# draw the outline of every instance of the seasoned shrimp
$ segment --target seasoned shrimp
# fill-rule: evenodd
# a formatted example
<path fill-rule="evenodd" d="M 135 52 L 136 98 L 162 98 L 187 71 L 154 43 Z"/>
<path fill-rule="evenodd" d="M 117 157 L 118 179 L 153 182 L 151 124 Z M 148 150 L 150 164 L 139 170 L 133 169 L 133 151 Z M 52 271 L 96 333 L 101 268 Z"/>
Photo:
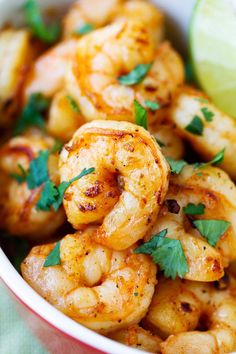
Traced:
<path fill-rule="evenodd" d="M 144 329 L 138 325 L 134 325 L 124 329 L 122 329 L 118 331 L 114 332 L 109 335 L 109 338 L 113 339 L 117 341 L 130 347 L 134 347 L 134 348 L 153 353 L 161 353 L 160 348 L 160 343 L 163 341 L 157 336 L 152 334 L 151 332 Z"/>
<path fill-rule="evenodd" d="M 207 101 L 203 95 L 199 91 L 188 88 L 183 88 L 179 93 L 174 100 L 171 111 L 171 118 L 178 128 L 180 133 L 205 160 L 209 160 L 222 149 L 225 148 L 225 155 L 221 166 L 225 171 L 229 173 L 232 178 L 236 180 L 236 162 L 235 158 L 236 152 L 236 120 L 230 117 L 215 107 L 211 102 Z M 198 116 L 202 119 L 203 128 L 202 135 L 196 135 L 186 130 L 187 125 L 191 122 L 194 116 Z M 203 111 L 207 109 L 212 115 L 210 121 L 203 118 Z"/>
<path fill-rule="evenodd" d="M 86 176 L 75 182 L 66 191 L 63 202 L 68 220 L 76 230 L 85 225 L 95 223 L 100 224 L 94 236 L 98 242 L 114 249 L 121 250 L 127 248 L 146 235 L 155 222 L 159 210 L 167 191 L 169 171 L 166 161 L 155 141 L 145 129 L 131 123 L 111 121 L 94 121 L 83 126 L 77 131 L 70 142 L 66 145 L 62 151 L 59 164 L 61 180 L 67 181 L 79 174 L 85 168 L 95 167 L 95 172 Z"/>
<path fill-rule="evenodd" d="M 138 101 L 145 107 L 145 100 L 157 101 L 163 105 L 169 104 L 172 96 L 176 89 L 184 80 L 183 64 L 179 56 L 171 47 L 169 43 L 165 42 L 155 49 L 154 42 L 147 29 L 141 22 L 129 21 L 126 22 L 120 21 L 119 22 L 99 30 L 94 31 L 78 42 L 76 56 L 71 62 L 67 75 L 67 90 L 77 101 L 83 115 L 87 120 L 104 119 L 124 120 L 134 122 L 135 118 L 134 109 L 134 99 Z M 126 86 L 121 84 L 118 80 L 119 77 L 127 74 L 140 64 L 149 64 L 152 63 L 151 69 L 142 82 L 133 86 Z M 159 112 L 153 112 L 149 109 L 149 120 L 156 120 Z"/>
<path fill-rule="evenodd" d="M 19 164 L 27 171 L 31 160 L 38 156 L 39 152 L 43 150 L 50 149 L 55 143 L 54 139 L 45 136 L 37 130 L 30 130 L 22 136 L 13 138 L 0 149 L 0 172 L 7 181 L 4 184 L 4 199 L 0 203 L 2 207 L 0 211 L 0 219 L 1 227 L 5 229 L 11 234 L 18 236 L 23 236 L 35 240 L 40 239 L 44 239 L 52 235 L 65 221 L 65 216 L 62 208 L 56 213 L 53 211 L 40 211 L 35 208 L 41 192 L 41 187 L 30 190 L 25 182 L 21 184 L 9 176 L 14 173 L 20 173 Z M 58 156 L 51 154 L 49 160 L 49 174 L 54 183 L 59 184 L 58 165 Z M 0 197 L 3 197 L 1 192 Z"/>
<path fill-rule="evenodd" d="M 147 256 L 133 254 L 131 248 L 123 251 L 114 251 L 96 243 L 93 239 L 94 230 L 88 228 L 85 232 L 68 235 L 61 240 L 60 249 L 61 265 L 52 267 L 43 267 L 45 260 L 55 244 L 50 244 L 34 247 L 23 263 L 21 268 L 24 279 L 41 295 L 60 310 L 76 321 L 92 329 L 102 333 L 106 333 L 138 323 L 145 315 L 152 298 L 156 281 L 156 267 Z"/>
<path fill-rule="evenodd" d="M 64 81 L 67 69 L 68 63 L 76 52 L 76 46 L 77 40 L 71 39 L 66 41 L 62 42 L 50 49 L 39 57 L 33 64 L 27 76 L 26 82 L 24 86 L 24 97 L 25 101 L 32 93 L 37 93 L 39 92 L 45 96 L 51 97 L 60 90 L 64 88 Z"/>
<path fill-rule="evenodd" d="M 157 232 L 167 228 L 169 237 L 180 240 L 189 266 L 189 271 L 185 276 L 186 279 L 201 281 L 211 281 L 219 279 L 223 274 L 223 267 L 227 267 L 236 257 L 236 187 L 225 172 L 215 167 L 207 167 L 197 170 L 190 166 L 186 166 L 181 174 L 172 177 L 166 200 L 174 202 L 178 207 L 177 213 L 175 213 L 165 205 L 162 210 L 154 228 L 153 233 Z M 205 239 L 201 237 L 198 231 L 192 227 L 192 219 L 210 219 L 225 220 L 231 222 L 231 225 L 220 239 L 215 248 L 209 245 Z M 205 206 L 204 214 L 196 216 L 191 216 L 191 220 L 184 214 L 183 209 L 188 203 L 198 204 L 202 202 Z"/>
<path fill-rule="evenodd" d="M 161 333 L 165 337 L 172 333 L 166 340 L 160 344 L 162 354 L 180 353 L 185 354 L 196 354 L 200 353 L 213 354 L 218 354 L 229 353 L 236 349 L 236 299 L 235 301 L 236 288 L 235 279 L 226 275 L 223 279 L 216 283 L 203 283 L 180 280 L 163 280 L 158 283 L 146 320 L 152 325 L 152 329 L 156 329 L 156 333 Z M 199 331 L 192 331 L 197 328 Z"/>

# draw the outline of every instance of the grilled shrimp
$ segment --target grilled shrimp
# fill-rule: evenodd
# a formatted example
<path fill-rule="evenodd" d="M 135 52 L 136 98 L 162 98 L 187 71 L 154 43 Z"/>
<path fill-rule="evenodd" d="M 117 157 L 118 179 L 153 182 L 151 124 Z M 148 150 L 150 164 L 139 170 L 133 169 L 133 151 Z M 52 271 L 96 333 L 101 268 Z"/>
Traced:
<path fill-rule="evenodd" d="M 90 34 L 80 40 L 78 43 L 76 55 L 71 62 L 67 75 L 67 90 L 77 101 L 83 115 L 87 120 L 104 119 L 124 120 L 134 122 L 135 118 L 134 109 L 134 99 L 138 101 L 145 107 L 145 100 L 157 101 L 161 104 L 164 105 L 169 103 L 175 90 L 183 81 L 184 77 L 182 61 L 179 56 L 171 47 L 169 43 L 165 42 L 155 49 L 154 42 L 147 29 L 141 22 L 129 21 L 126 22 L 120 21 L 116 23 L 99 30 L 94 31 Z M 118 80 L 120 76 L 128 74 L 139 64 L 149 64 L 152 63 L 151 69 L 142 82 L 133 86 L 128 86 L 121 84 Z M 149 121 L 157 120 L 157 115 L 160 111 L 153 112 L 149 109 Z"/>
<path fill-rule="evenodd" d="M 19 164 L 27 171 L 31 160 L 38 156 L 39 152 L 43 150 L 50 149 L 55 143 L 54 139 L 45 136 L 37 130 L 30 130 L 22 136 L 14 137 L 0 149 L 0 172 L 6 180 L 6 183 L 2 184 L 1 189 L 4 190 L 4 200 L 0 202 L 2 206 L 0 213 L 1 226 L 11 234 L 18 236 L 23 236 L 35 240 L 40 239 L 44 239 L 52 235 L 65 221 L 64 211 L 61 209 L 56 213 L 53 211 L 42 211 L 36 210 L 36 204 L 39 198 L 41 191 L 41 187 L 30 190 L 25 182 L 21 184 L 9 176 L 14 173 L 20 174 Z M 52 154 L 49 158 L 49 165 L 48 165 L 50 177 L 54 183 L 59 184 L 58 163 L 58 156 Z"/>
<path fill-rule="evenodd" d="M 180 240 L 188 262 L 189 272 L 185 275 L 186 279 L 201 281 L 211 281 L 219 279 L 223 274 L 223 267 L 227 267 L 236 257 L 236 193 L 236 188 L 234 184 L 223 170 L 215 167 L 207 167 L 197 170 L 190 166 L 186 166 L 183 170 L 181 174 L 171 177 L 170 187 L 166 198 L 166 202 L 159 216 L 153 231 L 154 233 L 167 228 L 169 237 L 175 238 Z M 199 232 L 192 226 L 192 219 L 210 219 L 225 220 L 231 222 L 231 225 L 220 239 L 215 248 L 209 245 L 205 239 L 201 237 Z M 191 220 L 184 214 L 183 209 L 188 203 L 198 204 L 202 202 L 205 206 L 204 214 L 196 216 L 191 216 Z M 167 207 L 169 201 L 178 205 L 178 210 L 174 211 Z"/>
<path fill-rule="evenodd" d="M 149 323 L 153 330 L 154 330 L 164 338 L 170 335 L 166 340 L 160 344 L 162 354 L 169 354 L 176 353 L 191 354 L 205 353 L 208 354 L 218 354 L 229 353 L 236 349 L 236 302 L 235 298 L 236 290 L 236 284 L 235 279 L 231 276 L 225 275 L 219 282 L 209 283 L 194 282 L 183 280 L 169 280 L 163 279 L 158 284 L 146 318 L 146 323 Z"/>
<path fill-rule="evenodd" d="M 123 251 L 114 251 L 95 242 L 93 238 L 94 230 L 88 228 L 85 232 L 68 235 L 61 240 L 60 249 L 61 264 L 59 266 L 43 267 L 45 260 L 56 244 L 50 244 L 34 247 L 23 263 L 21 268 L 23 277 L 36 291 L 57 308 L 78 322 L 92 329 L 102 333 L 106 333 L 138 323 L 145 315 L 152 298 L 156 281 L 156 267 L 147 256 L 133 254 L 131 248 Z"/>
<path fill-rule="evenodd" d="M 134 325 L 124 329 L 122 329 L 112 333 L 108 337 L 115 340 L 130 347 L 132 347 L 145 351 L 153 353 L 161 353 L 160 348 L 160 343 L 163 341 L 157 336 L 152 334 L 151 332 L 144 329 L 138 325 Z"/>
<path fill-rule="evenodd" d="M 79 174 L 85 168 L 95 167 L 95 172 L 86 176 L 75 182 L 65 192 L 63 204 L 69 221 L 76 230 L 91 223 L 100 224 L 94 236 L 97 242 L 117 250 L 125 249 L 144 237 L 153 225 L 168 188 L 168 182 L 169 170 L 165 159 L 155 141 L 145 129 L 128 122 L 104 121 L 96 121 L 83 125 L 74 135 L 71 141 L 66 145 L 62 151 L 59 164 L 61 180 L 67 181 Z"/>
<path fill-rule="evenodd" d="M 236 163 L 235 159 L 236 151 L 236 121 L 218 109 L 202 95 L 199 91 L 188 88 L 183 88 L 176 97 L 173 103 L 170 116 L 172 120 L 176 125 L 181 135 L 188 140 L 188 141 L 196 151 L 204 160 L 209 160 L 222 149 L 225 148 L 225 155 L 221 166 L 225 171 L 229 173 L 232 178 L 236 180 Z M 203 126 L 203 130 L 202 135 L 196 135 L 186 130 L 187 125 L 191 122 L 195 115 L 201 118 Z M 202 110 L 207 110 L 213 114 L 209 121 L 203 118 L 203 114 Z"/>
<path fill-rule="evenodd" d="M 37 93 L 39 92 L 45 96 L 51 97 L 60 90 L 64 88 L 64 81 L 67 69 L 68 63 L 76 52 L 76 47 L 77 39 L 71 39 L 60 43 L 47 51 L 43 54 L 33 63 L 32 67 L 29 71 L 24 88 L 24 97 L 25 101 L 32 93 Z"/>

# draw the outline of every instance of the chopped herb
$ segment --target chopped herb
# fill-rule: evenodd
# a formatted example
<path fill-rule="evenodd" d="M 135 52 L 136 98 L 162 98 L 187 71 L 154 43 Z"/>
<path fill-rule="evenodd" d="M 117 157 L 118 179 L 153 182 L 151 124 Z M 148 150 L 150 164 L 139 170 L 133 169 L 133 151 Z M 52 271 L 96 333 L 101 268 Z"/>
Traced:
<path fill-rule="evenodd" d="M 188 266 L 186 258 L 182 248 L 181 242 L 179 240 L 168 238 L 166 237 L 167 233 L 167 229 L 166 229 L 153 236 L 151 240 L 134 250 L 134 253 L 140 254 L 138 253 L 148 254 L 152 256 L 154 262 L 159 265 L 165 276 L 175 279 L 177 275 L 182 278 L 188 271 Z"/>
<path fill-rule="evenodd" d="M 209 122 L 213 121 L 214 113 L 209 110 L 208 107 L 203 107 L 202 109 L 201 107 L 201 112 L 202 112 L 204 117 L 207 122 Z"/>
<path fill-rule="evenodd" d="M 201 97 L 196 97 L 195 100 L 201 102 L 199 103 L 209 104 L 209 100 L 205 98 Z"/>
<path fill-rule="evenodd" d="M 70 106 L 73 111 L 73 112 L 78 113 L 80 113 L 80 110 L 78 105 L 76 101 L 69 95 L 67 95 L 66 98 Z"/>
<path fill-rule="evenodd" d="M 45 151 L 40 151 L 40 152 L 37 158 L 33 159 L 30 163 L 30 165 L 28 173 L 26 179 L 29 189 L 33 189 L 41 185 L 46 182 L 49 178 L 48 172 L 48 168 L 47 163 L 48 165 L 49 151 L 47 150 L 43 150 Z"/>
<path fill-rule="evenodd" d="M 157 102 L 152 101 L 148 100 L 146 100 L 145 103 L 146 107 L 150 108 L 152 110 L 150 111 L 155 111 L 161 108 L 161 105 Z"/>
<path fill-rule="evenodd" d="M 146 129 L 147 129 L 147 112 L 145 108 L 137 101 L 135 99 L 134 103 L 135 117 L 135 121 L 137 125 L 141 126 Z"/>
<path fill-rule="evenodd" d="M 50 151 L 52 154 L 55 153 L 56 153 L 61 151 L 64 144 L 61 140 L 58 139 L 56 140 L 54 145 Z"/>
<path fill-rule="evenodd" d="M 26 0 L 25 4 L 23 5 L 23 9 L 25 13 L 26 22 L 29 27 L 30 27 L 33 34 L 38 38 L 44 42 L 48 44 L 51 44 L 55 42 L 59 38 L 61 30 L 60 28 L 60 24 L 57 22 L 51 23 L 50 25 L 46 25 L 43 20 L 38 3 L 36 0 Z"/>
<path fill-rule="evenodd" d="M 155 139 L 157 143 L 158 143 L 160 147 L 165 147 L 166 145 L 160 140 L 156 138 Z"/>
<path fill-rule="evenodd" d="M 191 83 L 195 82 L 194 81 L 194 72 L 191 61 L 189 58 L 185 64 L 185 74 L 186 82 Z"/>
<path fill-rule="evenodd" d="M 188 203 L 183 209 L 184 213 L 188 215 L 200 215 L 204 214 L 205 209 L 205 205 L 201 203 L 200 203 L 197 205 L 196 205 L 192 203 Z"/>
<path fill-rule="evenodd" d="M 61 263 L 60 253 L 60 249 L 61 241 L 57 242 L 55 246 L 51 252 L 48 255 L 43 265 L 43 267 L 47 267 L 60 265 Z"/>
<path fill-rule="evenodd" d="M 151 68 L 152 64 L 153 63 L 148 63 L 150 64 L 140 64 L 135 67 L 131 72 L 126 75 L 120 76 L 118 79 L 119 82 L 124 85 L 129 85 L 129 86 L 141 83 L 144 79 Z"/>
<path fill-rule="evenodd" d="M 49 105 L 49 100 L 39 93 L 35 93 L 30 96 L 28 101 L 23 110 L 16 124 L 14 132 L 16 135 L 21 133 L 26 129 L 32 126 L 36 126 L 42 129 L 46 128 L 45 127 L 45 122 L 43 117 L 43 113 L 45 112 Z"/>
<path fill-rule="evenodd" d="M 213 159 L 206 163 L 195 163 L 194 166 L 195 170 L 197 168 L 202 168 L 206 167 L 210 165 L 217 165 L 223 162 L 224 158 L 225 148 L 223 149 L 216 154 L 213 158 Z"/>
<path fill-rule="evenodd" d="M 19 164 L 17 165 L 20 171 L 20 174 L 15 173 L 11 173 L 10 176 L 14 179 L 20 184 L 26 181 L 27 173 L 21 164 Z"/>
<path fill-rule="evenodd" d="M 204 126 L 203 127 L 203 123 L 200 117 L 196 115 L 192 120 L 185 128 L 185 130 L 195 135 L 202 135 Z"/>
<path fill-rule="evenodd" d="M 85 24 L 75 30 L 74 33 L 77 35 L 83 35 L 88 33 L 92 31 L 93 29 L 94 31 L 94 27 L 93 25 L 89 23 L 85 23 Z"/>
<path fill-rule="evenodd" d="M 231 223 L 227 221 L 221 220 L 194 220 L 193 223 L 202 236 L 207 239 L 208 242 L 211 246 L 215 247 L 221 236 L 226 232 L 229 227 Z"/>
<path fill-rule="evenodd" d="M 134 292 L 134 296 L 138 296 L 140 294 L 138 292 Z"/>
<path fill-rule="evenodd" d="M 183 169 L 187 164 L 187 162 L 183 160 L 175 160 L 169 157 L 166 157 L 166 159 L 169 164 L 171 171 L 171 173 L 176 174 L 180 174 Z"/>

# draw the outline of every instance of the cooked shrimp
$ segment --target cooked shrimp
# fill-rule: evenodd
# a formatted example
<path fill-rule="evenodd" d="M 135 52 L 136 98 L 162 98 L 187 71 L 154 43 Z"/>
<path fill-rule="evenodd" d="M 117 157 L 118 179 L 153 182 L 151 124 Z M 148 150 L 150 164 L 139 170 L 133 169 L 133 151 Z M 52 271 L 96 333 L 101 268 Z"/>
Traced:
<path fill-rule="evenodd" d="M 177 203 L 179 210 L 176 215 L 170 208 L 169 212 L 166 204 L 162 209 L 152 233 L 158 232 L 167 228 L 169 237 L 180 240 L 189 266 L 189 271 L 185 276 L 186 279 L 201 281 L 211 281 L 219 279 L 223 274 L 223 267 L 227 267 L 231 261 L 236 258 L 236 187 L 225 172 L 215 167 L 206 167 L 196 171 L 191 165 L 184 168 L 181 174 L 172 177 L 169 190 L 166 199 Z M 231 222 L 231 225 L 220 239 L 215 248 L 209 245 L 205 239 L 200 237 L 199 231 L 192 227 L 192 221 L 184 214 L 183 209 L 188 203 L 198 204 L 202 202 L 205 206 L 204 214 L 192 217 L 196 219 L 212 219 L 225 220 Z"/>
<path fill-rule="evenodd" d="M 114 251 L 96 243 L 93 239 L 94 230 L 88 228 L 85 232 L 68 235 L 61 240 L 60 251 L 61 265 L 47 268 L 43 267 L 45 260 L 55 244 L 50 244 L 34 247 L 23 263 L 21 268 L 23 277 L 34 289 L 53 305 L 73 319 L 86 326 L 102 333 L 107 333 L 139 322 L 145 315 L 152 298 L 156 281 L 156 267 L 147 256 L 133 254 L 131 248 L 123 251 Z"/>
<path fill-rule="evenodd" d="M 0 149 L 0 168 L 1 174 L 6 176 L 7 182 L 2 189 L 4 190 L 5 197 L 0 203 L 2 206 L 0 213 L 1 226 L 11 234 L 18 236 L 23 236 L 35 240 L 40 239 L 44 239 L 50 236 L 64 223 L 65 219 L 64 211 L 61 209 L 56 213 L 53 211 L 40 211 L 35 208 L 41 192 L 41 187 L 30 190 L 25 182 L 20 184 L 15 180 L 9 177 L 11 173 L 16 173 L 20 174 L 19 164 L 27 171 L 31 160 L 38 156 L 40 151 L 49 149 L 53 146 L 55 142 L 52 138 L 43 136 L 43 134 L 36 130 L 30 130 L 23 136 L 13 138 Z M 59 184 L 58 165 L 58 156 L 51 154 L 49 160 L 49 174 L 54 183 Z"/>
<path fill-rule="evenodd" d="M 77 101 L 83 115 L 87 120 L 104 119 L 124 120 L 134 122 L 135 118 L 134 109 L 134 101 L 135 99 L 145 106 L 145 100 L 157 101 L 163 105 L 168 104 L 177 87 L 182 83 L 184 78 L 182 61 L 179 56 L 166 41 L 155 50 L 154 42 L 147 29 L 141 22 L 128 21 L 124 22 L 122 21 L 98 30 L 94 31 L 78 42 L 76 57 L 72 60 L 67 76 L 67 90 Z M 121 76 L 127 74 L 131 71 L 139 64 L 147 64 L 153 63 L 151 69 L 142 82 L 133 86 L 126 86 L 121 84 L 117 79 Z M 149 120 L 155 120 L 158 113 L 149 111 Z"/>
<path fill-rule="evenodd" d="M 33 64 L 27 76 L 27 77 L 24 89 L 24 95 L 25 101 L 33 93 L 37 93 L 39 92 L 45 96 L 51 97 L 60 90 L 64 88 L 64 81 L 66 73 L 69 60 L 72 58 L 76 51 L 76 46 L 77 40 L 71 39 L 66 41 L 62 42 L 50 49 L 39 57 Z"/>
<path fill-rule="evenodd" d="M 155 141 L 145 129 L 131 123 L 111 121 L 94 121 L 83 126 L 76 132 L 72 139 L 63 149 L 60 158 L 60 170 L 61 180 L 67 181 L 79 174 L 85 168 L 95 167 L 95 172 L 86 176 L 75 182 L 66 191 L 63 202 L 68 220 L 77 230 L 85 225 L 92 223 L 100 224 L 94 237 L 98 242 L 114 249 L 121 250 L 127 248 L 146 235 L 155 222 L 159 210 L 167 191 L 169 171 L 166 161 Z"/>
<path fill-rule="evenodd" d="M 196 152 L 200 154 L 203 159 L 209 160 L 222 149 L 225 148 L 225 155 L 221 166 L 225 171 L 229 173 L 232 178 L 236 180 L 236 162 L 235 158 L 236 152 L 236 120 L 228 116 L 215 107 L 212 103 L 204 100 L 204 96 L 198 91 L 184 87 L 179 93 L 175 99 L 171 111 L 171 118 L 178 128 L 181 135 L 188 140 L 188 141 L 196 151 Z M 186 127 L 196 115 L 202 118 L 203 130 L 202 135 L 195 135 L 187 131 Z M 207 108 L 213 115 L 211 121 L 207 121 L 203 118 L 203 114 L 201 110 Z"/>
<path fill-rule="evenodd" d="M 161 334 L 164 338 L 169 335 L 166 341 L 160 344 L 162 354 L 168 354 L 176 353 L 191 354 L 205 353 L 208 354 L 218 354 L 229 353 L 236 349 L 236 302 L 235 298 L 236 290 L 235 280 L 227 275 L 217 283 L 205 283 L 180 280 L 162 280 L 158 283 L 146 320 L 157 333 Z M 203 331 L 192 331 L 198 329 Z"/>
<path fill-rule="evenodd" d="M 66 142 L 71 139 L 75 131 L 84 123 L 84 119 L 81 114 L 78 107 L 73 107 L 73 98 L 67 95 L 67 93 L 63 91 L 60 91 L 53 97 L 49 112 L 47 127 L 49 133 L 53 136 L 62 140 Z"/>
<path fill-rule="evenodd" d="M 120 330 L 110 334 L 109 337 L 110 338 L 115 340 L 130 347 L 132 347 L 145 351 L 153 353 L 161 353 L 160 348 L 160 343 L 163 341 L 157 336 L 152 334 L 151 332 L 144 329 L 138 325 L 134 325 L 124 329 Z"/>

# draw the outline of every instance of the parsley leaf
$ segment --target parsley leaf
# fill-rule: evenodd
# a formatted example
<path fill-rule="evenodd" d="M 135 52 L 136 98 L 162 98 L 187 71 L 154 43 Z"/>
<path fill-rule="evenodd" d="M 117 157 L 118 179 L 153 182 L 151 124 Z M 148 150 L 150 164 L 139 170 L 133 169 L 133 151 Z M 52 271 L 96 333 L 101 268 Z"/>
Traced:
<path fill-rule="evenodd" d="M 135 121 L 137 125 L 141 126 L 146 129 L 147 129 L 147 112 L 145 108 L 137 101 L 135 99 L 134 103 L 135 117 Z"/>
<path fill-rule="evenodd" d="M 204 128 L 203 123 L 200 117 L 196 115 L 192 120 L 185 128 L 185 130 L 195 135 L 202 135 L 203 131 Z"/>
<path fill-rule="evenodd" d="M 205 209 L 205 205 L 201 203 L 200 203 L 197 205 L 196 205 L 192 203 L 188 203 L 183 209 L 184 213 L 188 215 L 200 215 L 204 214 Z"/>
<path fill-rule="evenodd" d="M 215 247 L 220 238 L 227 230 L 231 224 L 230 222 L 222 220 L 194 220 L 193 223 L 202 236 L 207 239 L 208 242 L 211 246 Z"/>
<path fill-rule="evenodd" d="M 118 79 L 118 80 L 121 84 L 126 85 L 132 86 L 132 85 L 141 83 L 144 79 L 151 68 L 152 64 L 153 63 L 148 63 L 150 64 L 140 64 L 135 67 L 131 72 L 126 75 L 120 76 Z"/>
<path fill-rule="evenodd" d="M 75 30 L 74 33 L 77 35 L 83 35 L 88 33 L 92 31 L 93 29 L 94 31 L 94 27 L 93 25 L 89 23 L 85 23 L 85 24 Z"/>
<path fill-rule="evenodd" d="M 14 132 L 16 135 L 22 133 L 23 131 L 31 126 L 36 126 L 42 129 L 46 128 L 45 127 L 45 122 L 43 117 L 43 113 L 45 112 L 49 105 L 49 100 L 39 93 L 35 93 L 30 96 L 28 101 L 21 114 L 16 124 Z"/>
<path fill-rule="evenodd" d="M 166 157 L 166 159 L 169 164 L 171 171 L 171 173 L 176 174 L 180 174 L 183 169 L 187 164 L 187 162 L 183 160 L 175 160 L 169 157 Z"/>
<path fill-rule="evenodd" d="M 159 233 L 153 236 L 151 240 L 134 250 L 134 253 L 139 254 L 139 253 L 148 254 L 152 256 L 154 262 L 159 265 L 161 270 L 163 271 L 165 276 L 175 279 L 177 275 L 182 278 L 188 271 L 188 266 L 187 261 L 182 248 L 181 242 L 178 240 L 165 237 L 167 233 L 167 228 Z"/>
<path fill-rule="evenodd" d="M 201 107 L 201 112 L 202 112 L 204 117 L 207 122 L 209 122 L 213 121 L 214 113 L 209 110 L 208 107 L 203 107 L 202 109 Z"/>
<path fill-rule="evenodd" d="M 61 242 L 59 242 L 61 241 L 57 242 L 55 246 L 51 252 L 48 255 L 43 265 L 43 267 L 47 267 L 59 265 L 61 264 L 60 252 L 60 248 Z"/>
<path fill-rule="evenodd" d="M 31 28 L 32 33 L 38 38 L 44 42 L 48 44 L 52 44 L 53 43 L 59 38 L 60 34 L 60 26 L 58 22 L 55 22 L 49 25 L 45 25 L 38 5 L 37 0 L 26 0 L 25 4 L 23 6 L 24 11 L 27 25 Z"/>
<path fill-rule="evenodd" d="M 203 168 L 210 165 L 216 165 L 221 163 L 224 159 L 225 148 L 223 149 L 216 154 L 213 158 L 213 159 L 206 163 L 195 163 L 194 166 L 195 170 L 197 168 Z"/>
<path fill-rule="evenodd" d="M 66 98 L 73 112 L 78 113 L 80 113 L 80 110 L 78 105 L 76 101 L 69 95 L 67 95 Z"/>
<path fill-rule="evenodd" d="M 148 100 L 146 100 L 145 103 L 146 107 L 150 108 L 152 110 L 150 111 L 155 111 L 161 108 L 161 105 L 157 102 L 152 101 Z"/>
<path fill-rule="evenodd" d="M 48 170 L 48 166 L 47 166 L 49 155 L 49 151 L 47 150 L 43 150 L 45 151 L 40 151 L 40 152 L 37 158 L 33 159 L 30 163 L 29 171 L 26 178 L 27 184 L 29 188 L 29 189 L 33 189 L 39 186 L 45 182 L 49 179 Z"/>
<path fill-rule="evenodd" d="M 17 165 L 21 173 L 22 174 L 12 173 L 9 175 L 14 179 L 20 184 L 26 181 L 27 175 L 26 171 L 25 170 L 21 164 L 19 164 Z"/>

